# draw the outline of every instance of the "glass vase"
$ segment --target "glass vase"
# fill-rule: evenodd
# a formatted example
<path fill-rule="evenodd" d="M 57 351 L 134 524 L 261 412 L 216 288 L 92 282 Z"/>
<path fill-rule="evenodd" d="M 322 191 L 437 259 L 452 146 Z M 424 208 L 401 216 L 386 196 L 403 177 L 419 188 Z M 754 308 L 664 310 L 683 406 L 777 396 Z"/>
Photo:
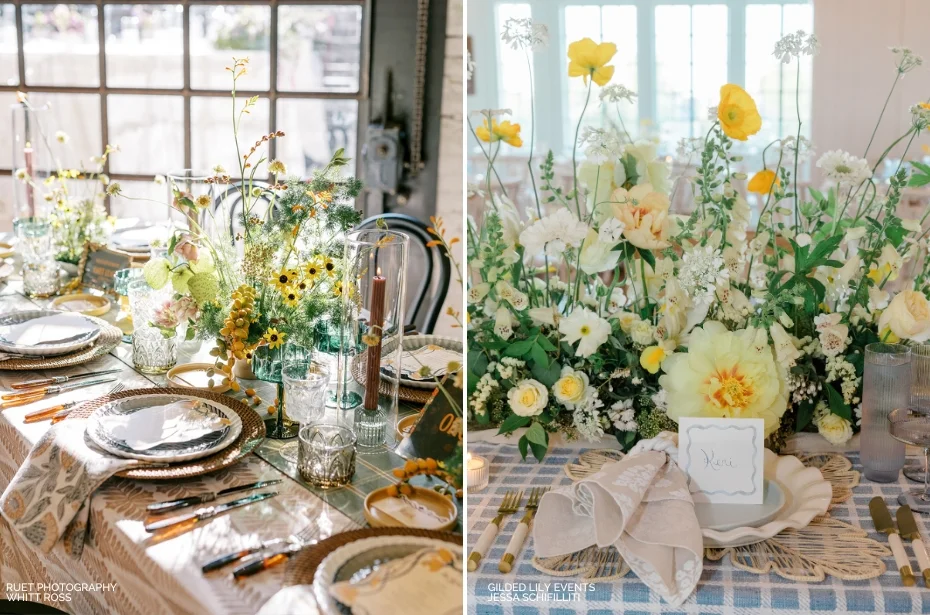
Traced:
<path fill-rule="evenodd" d="M 44 217 L 49 214 L 51 205 L 44 200 L 41 187 L 54 166 L 54 159 L 50 147 L 51 142 L 47 129 L 48 105 L 36 107 L 22 101 L 11 105 L 12 125 L 12 167 L 14 171 L 13 193 L 14 219 Z"/>
<path fill-rule="evenodd" d="M 182 169 L 166 175 L 169 220 L 173 227 L 179 229 L 193 229 L 198 226 L 203 228 L 207 221 L 212 219 L 212 212 L 215 199 L 215 184 L 207 181 L 214 175 L 207 171 L 188 169 Z M 212 238 L 214 229 L 203 229 Z"/>
<path fill-rule="evenodd" d="M 867 479 L 879 482 L 896 481 L 905 461 L 905 444 L 891 436 L 889 416 L 893 410 L 908 407 L 911 395 L 911 350 L 906 346 L 895 344 L 875 343 L 866 346 L 863 386 L 861 444 L 861 459 Z"/>
<path fill-rule="evenodd" d="M 312 350 L 295 344 L 284 344 L 273 348 L 267 345 L 259 346 L 254 350 L 251 361 L 251 367 L 256 379 L 275 384 L 277 389 L 277 406 L 275 415 L 265 419 L 266 436 L 273 439 L 287 439 L 296 437 L 299 429 L 299 424 L 288 416 L 286 410 L 286 400 L 283 382 L 283 368 L 285 364 L 303 360 L 310 361 L 312 357 Z"/>
<path fill-rule="evenodd" d="M 378 229 L 352 231 L 346 238 L 342 288 L 342 304 L 337 397 L 343 399 L 352 391 L 361 388 L 361 403 L 353 408 L 345 408 L 342 412 L 350 412 L 359 450 L 372 449 L 394 445 L 398 408 L 399 380 L 382 374 L 382 364 L 388 361 L 399 374 L 405 314 L 405 302 L 408 238 L 400 233 Z"/>

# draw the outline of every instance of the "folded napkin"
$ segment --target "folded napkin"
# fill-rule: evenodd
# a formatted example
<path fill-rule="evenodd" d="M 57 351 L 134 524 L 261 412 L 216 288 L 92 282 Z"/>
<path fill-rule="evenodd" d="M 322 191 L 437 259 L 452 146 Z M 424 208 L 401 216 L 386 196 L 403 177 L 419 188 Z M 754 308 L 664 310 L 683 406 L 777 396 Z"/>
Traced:
<path fill-rule="evenodd" d="M 637 576 L 671 605 L 678 606 L 692 593 L 700 578 L 703 564 L 703 545 L 702 536 L 685 476 L 665 450 L 647 450 L 606 465 L 597 473 L 574 484 L 548 492 L 542 497 L 533 528 L 536 555 L 543 558 L 564 555 L 596 545 L 600 548 L 614 545 Z"/>
<path fill-rule="evenodd" d="M 37 443 L 0 497 L 0 514 L 24 540 L 47 554 L 61 538 L 65 549 L 72 557 L 79 558 L 82 552 L 89 518 L 89 497 L 107 479 L 118 472 L 141 463 L 136 460 L 116 458 L 108 455 L 85 439 L 86 419 L 69 419 L 52 425 Z"/>
<path fill-rule="evenodd" d="M 73 339 L 98 329 L 96 325 L 79 314 L 72 314 L 62 313 L 36 318 L 25 322 L 10 326 L 2 335 L 8 342 L 20 346 L 36 346 L 40 344 L 52 344 Z"/>
<path fill-rule="evenodd" d="M 229 420 L 211 412 L 200 402 L 189 400 L 181 400 L 164 405 L 147 407 L 128 414 L 115 414 L 99 418 L 100 423 L 110 436 L 125 443 L 130 448 L 136 451 L 145 451 L 165 443 L 180 443 L 195 440 L 222 429 L 230 424 Z"/>

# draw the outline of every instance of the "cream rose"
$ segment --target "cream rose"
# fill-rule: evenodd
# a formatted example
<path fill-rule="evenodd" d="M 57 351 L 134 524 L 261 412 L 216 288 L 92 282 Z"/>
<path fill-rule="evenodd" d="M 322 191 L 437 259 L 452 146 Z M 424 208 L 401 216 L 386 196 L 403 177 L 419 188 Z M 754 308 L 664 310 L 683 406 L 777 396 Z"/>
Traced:
<path fill-rule="evenodd" d="M 911 290 L 905 290 L 897 294 L 881 315 L 878 326 L 879 332 L 889 328 L 892 333 L 900 338 L 922 343 L 930 339 L 930 303 L 922 293 Z"/>
<path fill-rule="evenodd" d="M 533 416 L 539 416 L 548 404 L 548 393 L 544 385 L 534 379 L 525 379 L 508 391 L 508 399 L 509 405 L 515 414 L 526 417 Z"/>
<path fill-rule="evenodd" d="M 645 249 L 662 249 L 668 247 L 669 223 L 668 215 L 670 203 L 666 195 L 655 191 L 650 184 L 641 184 L 628 191 L 621 188 L 614 191 L 612 197 L 612 213 L 624 226 L 623 234 L 632 245 Z"/>
<path fill-rule="evenodd" d="M 562 370 L 560 379 L 556 381 L 552 388 L 552 392 L 557 401 L 571 409 L 585 399 L 588 391 L 589 379 L 585 373 L 573 370 L 570 366 L 564 366 Z"/>
<path fill-rule="evenodd" d="M 842 417 L 832 413 L 827 413 L 817 423 L 818 430 L 821 435 L 832 444 L 837 446 L 846 444 L 852 436 L 853 432 L 851 422 Z"/>

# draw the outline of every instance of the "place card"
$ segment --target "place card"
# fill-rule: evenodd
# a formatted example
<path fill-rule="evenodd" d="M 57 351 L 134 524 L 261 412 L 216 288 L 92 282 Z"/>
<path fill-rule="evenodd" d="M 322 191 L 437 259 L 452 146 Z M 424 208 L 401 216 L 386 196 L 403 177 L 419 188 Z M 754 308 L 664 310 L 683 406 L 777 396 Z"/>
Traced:
<path fill-rule="evenodd" d="M 679 466 L 687 474 L 693 499 L 697 503 L 761 504 L 763 500 L 764 454 L 764 421 L 760 419 L 688 418 L 680 418 L 679 423 Z"/>

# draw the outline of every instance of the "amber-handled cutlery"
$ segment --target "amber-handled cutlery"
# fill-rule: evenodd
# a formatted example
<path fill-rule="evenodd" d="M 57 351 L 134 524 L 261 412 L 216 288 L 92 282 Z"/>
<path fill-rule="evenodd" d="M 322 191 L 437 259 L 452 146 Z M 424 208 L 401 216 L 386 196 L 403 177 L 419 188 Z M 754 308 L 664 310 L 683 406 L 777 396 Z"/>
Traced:
<path fill-rule="evenodd" d="M 283 479 L 276 479 L 272 480 L 266 480 L 248 484 L 232 487 L 219 491 L 167 501 L 154 503 L 147 506 L 147 510 L 152 513 L 159 514 L 195 505 L 213 501 L 221 497 L 235 493 L 257 489 L 281 483 Z"/>
<path fill-rule="evenodd" d="M 264 541 L 255 546 L 244 548 L 219 557 L 204 564 L 201 569 L 204 574 L 212 571 L 217 570 L 251 555 L 285 544 L 285 539 L 280 538 Z"/>
<path fill-rule="evenodd" d="M 45 408 L 26 414 L 23 422 L 27 424 L 51 419 L 53 424 L 65 419 L 75 407 L 87 402 L 89 400 L 82 400 L 80 401 L 74 401 Z M 121 391 L 126 387 L 122 383 L 118 383 L 111 388 L 106 394 L 109 395 Z"/>
<path fill-rule="evenodd" d="M 71 381 L 85 378 L 108 375 L 122 371 L 122 368 L 103 370 L 67 376 L 58 376 L 49 378 L 26 381 L 12 384 L 11 388 L 17 390 L 64 384 Z"/>
<path fill-rule="evenodd" d="M 869 509 L 874 524 L 877 531 L 888 535 L 888 541 L 904 585 L 913 586 L 916 582 L 905 550 L 900 536 L 885 502 L 881 496 L 876 496 L 869 501 Z"/>
<path fill-rule="evenodd" d="M 211 518 L 223 512 L 254 503 L 276 496 L 279 492 L 273 491 L 248 496 L 226 503 L 199 509 L 191 513 L 172 517 L 147 523 L 143 528 L 148 532 L 152 532 L 177 527 L 185 529 L 192 527 L 198 522 Z"/>
<path fill-rule="evenodd" d="M 310 540 L 317 534 L 317 527 L 309 526 L 295 536 L 290 537 L 286 546 L 274 549 L 267 553 L 259 553 L 245 559 L 242 564 L 233 570 L 233 578 L 238 579 L 253 575 L 287 561 L 291 557 L 306 548 L 316 543 L 316 541 Z"/>
<path fill-rule="evenodd" d="M 917 560 L 926 587 L 930 589 L 930 557 L 922 540 L 912 511 L 909 506 L 905 505 L 899 508 L 896 512 L 896 518 L 902 539 L 912 540 L 911 545 Z"/>
<path fill-rule="evenodd" d="M 507 491 L 501 504 L 498 509 L 497 514 L 483 531 L 468 559 L 467 568 L 470 573 L 477 570 L 480 562 L 495 540 L 504 517 L 517 512 L 522 499 L 523 491 Z"/>
<path fill-rule="evenodd" d="M 81 388 L 93 386 L 117 380 L 117 377 L 106 377 L 89 380 L 83 380 L 76 382 L 61 385 L 57 385 L 36 389 L 7 394 L 0 396 L 3 401 L 0 406 L 7 408 L 25 405 L 38 401 L 49 395 L 55 395 L 65 391 Z"/>
<path fill-rule="evenodd" d="M 531 490 L 525 509 L 525 514 L 510 541 L 503 557 L 499 565 L 499 571 L 503 573 L 509 573 L 512 569 L 515 558 L 522 547 L 529 530 L 530 523 L 534 517 L 541 498 L 550 488 L 538 487 Z"/>

